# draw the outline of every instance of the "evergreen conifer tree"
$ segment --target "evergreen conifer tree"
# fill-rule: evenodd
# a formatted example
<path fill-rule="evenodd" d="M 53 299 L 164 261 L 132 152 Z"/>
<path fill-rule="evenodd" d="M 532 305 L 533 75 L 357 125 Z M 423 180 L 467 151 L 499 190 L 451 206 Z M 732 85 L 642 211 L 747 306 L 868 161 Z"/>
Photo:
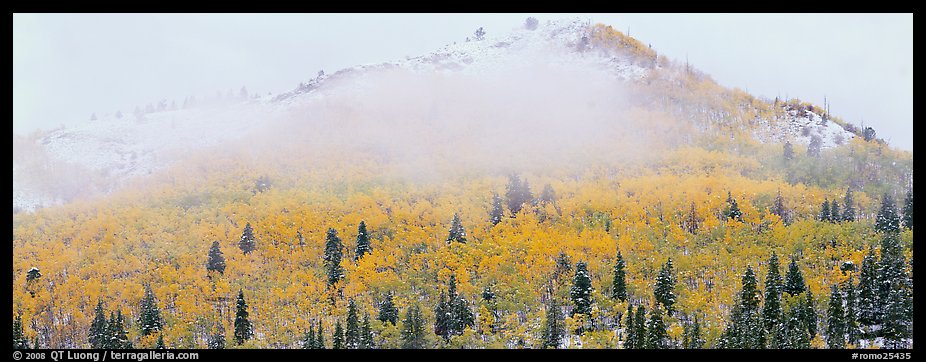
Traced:
<path fill-rule="evenodd" d="M 253 234 L 253 230 L 250 223 L 246 223 L 246 225 L 244 229 L 240 239 L 238 245 L 244 254 L 248 254 L 252 252 L 256 248 L 255 243 L 255 239 Z"/>
<path fill-rule="evenodd" d="M 773 252 L 768 262 L 768 271 L 765 283 L 765 293 L 764 304 L 762 309 L 763 325 L 767 333 L 771 335 L 782 321 L 781 300 L 782 279 L 779 270 L 779 261 L 777 255 Z"/>
<path fill-rule="evenodd" d="M 345 349 L 344 332 L 340 320 L 336 320 L 334 333 L 332 339 L 333 340 L 332 349 Z"/>
<path fill-rule="evenodd" d="M 390 291 L 387 295 L 385 299 L 380 303 L 379 310 L 378 320 L 385 323 L 388 322 L 396 326 L 397 322 L 399 313 L 393 302 L 393 295 Z"/>
<path fill-rule="evenodd" d="M 626 281 L 625 262 L 619 250 L 618 252 L 613 271 L 612 298 L 616 299 L 622 302 L 626 301 L 627 296 L 626 291 Z"/>
<path fill-rule="evenodd" d="M 361 332 L 360 329 L 361 328 L 354 301 L 352 299 L 349 301 L 346 321 L 345 345 L 347 349 L 359 349 L 360 345 Z"/>
<path fill-rule="evenodd" d="M 785 278 L 784 292 L 790 295 L 797 295 L 805 291 L 806 287 L 802 273 L 798 267 L 796 261 L 796 259 L 792 258 Z"/>
<path fill-rule="evenodd" d="M 338 283 L 343 277 L 343 268 L 340 264 L 343 256 L 343 245 L 334 228 L 329 228 L 326 235 L 326 244 L 324 254 L 324 259 L 327 272 L 327 286 L 330 287 Z"/>
<path fill-rule="evenodd" d="M 550 302 L 547 308 L 542 337 L 542 348 L 558 348 L 565 333 L 565 327 L 562 314 L 560 308 L 556 303 L 555 298 L 551 298 Z"/>
<path fill-rule="evenodd" d="M 448 237 L 446 241 L 450 243 L 454 241 L 465 243 L 466 241 L 466 233 L 458 214 L 454 214 L 451 224 Z"/>
<path fill-rule="evenodd" d="M 842 217 L 843 221 L 851 222 L 856 220 L 856 210 L 851 190 L 851 188 L 847 188 L 846 193 L 844 199 L 844 203 Z"/>
<path fill-rule="evenodd" d="M 364 255 L 372 252 L 372 249 L 369 236 L 365 222 L 361 220 L 358 229 L 357 244 L 355 252 L 355 261 L 361 259 Z"/>
<path fill-rule="evenodd" d="M 401 337 L 403 349 L 420 349 L 425 348 L 425 340 L 424 321 L 419 308 L 418 305 L 413 305 L 407 309 L 405 317 L 402 323 Z"/>
<path fill-rule="evenodd" d="M 243 290 L 239 290 L 239 294 L 237 298 L 236 307 L 236 315 L 234 325 L 235 329 L 234 333 L 236 344 L 240 345 L 251 338 L 253 335 L 253 328 L 248 318 L 249 318 L 248 306 L 243 295 Z"/>
<path fill-rule="evenodd" d="M 226 267 L 226 262 L 218 241 L 214 241 L 210 249 L 208 254 L 207 271 L 215 271 L 221 274 L 223 274 Z"/>
<path fill-rule="evenodd" d="M 501 221 L 504 216 L 504 210 L 502 205 L 502 201 L 498 193 L 493 193 L 492 204 L 492 208 L 489 215 L 491 221 L 493 225 L 497 225 Z"/>
<path fill-rule="evenodd" d="M 94 311 L 94 318 L 91 323 L 88 333 L 88 341 L 91 349 L 99 349 L 104 348 L 104 345 L 109 337 L 107 336 L 108 329 L 106 316 L 102 299 L 100 299 Z"/>
<path fill-rule="evenodd" d="M 903 217 L 903 226 L 908 229 L 913 230 L 913 193 L 912 189 L 908 190 L 908 191 L 904 200 L 904 204 L 902 209 Z"/>
<path fill-rule="evenodd" d="M 674 274 L 674 270 L 671 258 L 669 258 L 660 271 L 655 282 L 654 291 L 655 300 L 665 308 L 668 315 L 672 314 L 674 310 L 674 305 L 676 301 L 676 296 L 674 290 L 676 279 Z"/>
<path fill-rule="evenodd" d="M 163 323 L 156 299 L 150 285 L 145 285 L 145 294 L 141 302 L 139 320 L 139 324 L 143 336 L 146 336 L 161 330 Z"/>
<path fill-rule="evenodd" d="M 571 314 L 585 314 L 587 315 L 591 313 L 591 307 L 592 303 L 591 296 L 592 291 L 591 280 L 588 274 L 586 262 L 578 262 L 576 265 L 576 271 L 570 293 L 574 306 Z"/>
<path fill-rule="evenodd" d="M 896 211 L 896 209 L 893 198 L 889 194 L 885 193 L 882 199 L 882 205 L 877 215 L 875 229 L 880 232 L 885 233 L 897 233 L 900 229 L 900 221 Z"/>

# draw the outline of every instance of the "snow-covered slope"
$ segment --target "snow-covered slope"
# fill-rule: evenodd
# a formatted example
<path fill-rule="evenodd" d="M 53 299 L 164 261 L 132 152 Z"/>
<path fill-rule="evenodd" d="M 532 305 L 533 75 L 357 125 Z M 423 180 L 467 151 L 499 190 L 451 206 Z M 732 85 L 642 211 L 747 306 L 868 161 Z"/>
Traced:
<path fill-rule="evenodd" d="M 532 30 L 521 27 L 508 33 L 452 43 L 425 55 L 388 62 L 351 67 L 304 82 L 297 88 L 274 97 L 254 98 L 229 104 L 192 107 L 186 109 L 148 113 L 141 117 L 130 115 L 119 118 L 107 116 L 72 127 L 49 131 L 34 141 L 53 159 L 83 168 L 110 180 L 116 186 L 129 178 L 147 175 L 168 165 L 186 152 L 243 138 L 276 117 L 300 110 L 300 106 L 325 97 L 326 92 L 345 91 L 345 84 L 356 87 L 362 86 L 366 72 L 396 68 L 423 73 L 461 72 L 484 75 L 513 67 L 542 66 L 553 68 L 593 69 L 618 81 L 634 82 L 643 81 L 653 69 L 660 69 L 660 62 L 642 66 L 628 53 L 612 49 L 595 49 L 589 46 L 590 24 L 582 19 L 545 22 Z M 854 134 L 812 112 L 791 111 L 785 120 L 759 120 L 760 128 L 754 134 L 757 139 L 770 142 L 796 141 L 807 145 L 815 135 L 821 138 L 822 148 L 833 147 L 849 140 Z M 14 209 L 30 210 L 66 201 L 44 189 L 29 183 L 44 170 L 26 169 L 14 158 Z"/>

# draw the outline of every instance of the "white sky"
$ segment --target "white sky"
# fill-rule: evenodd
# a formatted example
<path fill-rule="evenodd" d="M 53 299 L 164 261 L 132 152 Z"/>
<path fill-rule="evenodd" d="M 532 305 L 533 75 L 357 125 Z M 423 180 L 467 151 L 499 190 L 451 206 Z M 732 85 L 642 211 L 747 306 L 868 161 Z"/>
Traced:
<path fill-rule="evenodd" d="M 834 114 L 848 121 L 870 125 L 891 144 L 904 149 L 913 150 L 913 14 L 13 14 L 13 103 L 14 133 L 24 133 L 87 121 L 91 113 L 131 112 L 134 108 L 166 98 L 180 103 L 188 95 L 205 96 L 246 86 L 251 93 L 283 92 L 316 75 L 322 69 L 329 73 L 348 66 L 386 61 L 423 54 L 455 41 L 462 41 L 478 27 L 483 26 L 489 36 L 521 26 L 528 15 L 543 20 L 578 17 L 611 25 L 654 47 L 660 53 L 683 62 L 687 55 L 689 62 L 726 86 L 743 88 L 756 95 L 796 97 L 822 105 L 825 95 Z"/>

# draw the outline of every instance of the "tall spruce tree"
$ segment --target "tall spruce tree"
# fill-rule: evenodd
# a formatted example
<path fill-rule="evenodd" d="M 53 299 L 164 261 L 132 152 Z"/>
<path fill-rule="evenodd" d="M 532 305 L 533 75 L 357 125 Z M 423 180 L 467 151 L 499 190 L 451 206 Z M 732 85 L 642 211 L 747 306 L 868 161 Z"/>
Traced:
<path fill-rule="evenodd" d="M 493 226 L 501 222 L 504 216 L 504 211 L 501 198 L 497 193 L 493 193 L 492 202 L 492 208 L 489 214 L 490 218 L 490 222 L 491 222 Z"/>
<path fill-rule="evenodd" d="M 592 303 L 591 294 L 593 290 L 587 268 L 587 264 L 584 262 L 578 262 L 576 265 L 576 272 L 573 281 L 573 285 L 570 291 L 570 295 L 574 305 L 574 307 L 571 314 L 583 314 L 587 315 L 591 313 L 591 307 Z"/>
<path fill-rule="evenodd" d="M 870 247 L 868 253 L 864 258 L 861 267 L 858 288 L 858 301 L 859 324 L 863 331 L 863 338 L 874 338 L 873 330 L 875 326 L 880 325 L 881 321 L 881 304 L 879 298 L 879 286 L 878 265 L 873 247 Z"/>
<path fill-rule="evenodd" d="M 363 320 L 360 337 L 360 349 L 374 349 L 375 345 L 373 333 L 371 328 L 369 315 L 365 313 Z"/>
<path fill-rule="evenodd" d="M 238 245 L 244 254 L 248 254 L 252 252 L 256 248 L 255 243 L 255 239 L 253 234 L 253 230 L 250 223 L 246 223 L 246 225 L 243 231 L 240 239 Z"/>
<path fill-rule="evenodd" d="M 625 318 L 624 335 L 625 339 L 624 340 L 623 348 L 628 349 L 636 349 L 635 341 L 636 342 L 635 332 L 636 332 L 634 309 L 632 304 L 628 302 L 628 307 Z"/>
<path fill-rule="evenodd" d="M 508 207 L 513 218 L 520 211 L 524 203 L 523 197 L 523 193 L 521 189 L 522 185 L 520 178 L 516 173 L 509 176 L 508 183 L 506 187 L 506 195 Z"/>
<path fill-rule="evenodd" d="M 393 302 L 393 295 L 390 291 L 379 306 L 378 320 L 384 323 L 388 322 L 393 325 L 397 325 L 398 315 L 399 313 Z"/>
<path fill-rule="evenodd" d="M 784 292 L 790 295 L 797 295 L 805 291 L 806 287 L 802 273 L 798 267 L 796 259 L 792 258 L 787 271 L 785 279 Z"/>
<path fill-rule="evenodd" d="M 773 252 L 768 261 L 768 271 L 765 282 L 765 296 L 762 310 L 763 324 L 766 332 L 770 335 L 774 332 L 782 321 L 781 301 L 782 281 L 779 269 L 779 261 L 777 255 Z"/>
<path fill-rule="evenodd" d="M 346 322 L 345 345 L 347 349 L 359 349 L 361 336 L 360 323 L 355 304 L 352 298 L 349 302 L 348 307 Z"/>
<path fill-rule="evenodd" d="M 105 342 L 108 338 L 107 333 L 108 329 L 106 316 L 102 299 L 100 299 L 94 311 L 94 318 L 91 323 L 88 333 L 88 341 L 91 349 L 99 349 L 103 348 Z"/>
<path fill-rule="evenodd" d="M 903 226 L 908 229 L 913 230 L 913 192 L 912 187 L 907 193 L 905 198 L 902 210 L 903 216 Z"/>
<path fill-rule="evenodd" d="M 302 344 L 303 349 L 316 349 L 315 345 L 316 341 L 314 324 L 310 324 L 309 329 L 303 339 Z"/>
<path fill-rule="evenodd" d="M 728 199 L 729 207 L 726 217 L 730 219 L 738 221 L 742 221 L 742 213 L 739 208 L 736 199 L 732 197 L 732 193 L 728 192 Z"/>
<path fill-rule="evenodd" d="M 842 220 L 848 222 L 852 222 L 856 220 L 856 210 L 852 194 L 851 187 L 847 188 L 844 200 L 842 218 Z"/>
<path fill-rule="evenodd" d="M 565 333 L 565 327 L 562 314 L 560 308 L 556 303 L 555 298 L 551 298 L 547 308 L 541 340 L 542 342 L 542 348 L 558 348 Z"/>
<path fill-rule="evenodd" d="M 841 349 L 845 348 L 846 344 L 845 336 L 846 332 L 845 313 L 843 306 L 843 296 L 836 284 L 831 286 L 831 293 L 827 311 L 826 343 L 828 348 L 833 349 Z"/>
<path fill-rule="evenodd" d="M 159 333 L 155 348 L 156 349 L 163 350 L 167 349 L 165 343 L 163 339 L 163 333 Z"/>
<path fill-rule="evenodd" d="M 218 241 L 214 241 L 209 251 L 208 256 L 207 267 L 207 271 L 214 271 L 223 274 L 226 267 L 226 262 Z"/>
<path fill-rule="evenodd" d="M 337 320 L 335 326 L 334 333 L 332 339 L 333 340 L 332 345 L 332 349 L 345 349 L 344 332 L 340 320 Z"/>
<path fill-rule="evenodd" d="M 236 314 L 234 324 L 235 330 L 234 335 L 236 344 L 240 345 L 251 338 L 253 335 L 253 330 L 252 325 L 249 320 L 248 306 L 243 295 L 243 290 L 239 290 L 236 305 Z"/>
<path fill-rule="evenodd" d="M 138 322 L 143 336 L 147 336 L 153 333 L 160 331 L 163 326 L 163 321 L 157 303 L 156 299 L 150 285 L 145 285 L 145 293 L 140 306 L 140 313 Z"/>
<path fill-rule="evenodd" d="M 648 323 L 645 349 L 666 349 L 670 348 L 669 339 L 667 331 L 667 327 L 663 319 L 663 316 L 661 308 L 659 304 L 655 304 L 650 313 L 650 317 Z"/>
<path fill-rule="evenodd" d="M 464 243 L 467 241 L 466 237 L 466 233 L 459 216 L 459 214 L 454 214 L 453 218 L 451 222 L 451 227 L 450 227 L 448 236 L 446 240 L 448 244 L 454 241 Z"/>
<path fill-rule="evenodd" d="M 683 348 L 686 349 L 700 349 L 704 348 L 705 342 L 703 338 L 699 320 L 698 316 L 696 315 L 693 322 L 687 325 L 686 326 Z"/>
<path fill-rule="evenodd" d="M 117 310 L 115 317 L 112 317 L 108 323 L 110 330 L 109 334 L 110 340 L 110 344 L 107 349 L 132 349 L 132 344 L 129 340 L 125 325 L 125 320 L 121 310 Z"/>
<path fill-rule="evenodd" d="M 23 328 L 22 316 L 20 312 L 14 319 L 12 325 L 12 344 L 14 350 L 21 349 L 28 349 L 30 348 L 28 340 L 25 336 Z"/>
<path fill-rule="evenodd" d="M 419 305 L 413 305 L 407 309 L 405 317 L 402 322 L 401 336 L 402 346 L 403 349 L 422 349 L 426 347 L 425 333 L 424 326 L 425 322 L 418 306 Z"/>
<path fill-rule="evenodd" d="M 442 291 L 438 304 L 435 309 L 435 334 L 442 336 L 446 341 L 453 335 L 462 335 L 466 327 L 473 327 L 475 322 L 475 316 L 466 302 L 457 292 L 456 281 L 455 275 L 450 275 L 448 291 L 446 297 Z"/>
<path fill-rule="evenodd" d="M 834 223 L 838 223 L 842 221 L 842 216 L 840 215 L 839 204 L 835 201 L 837 200 L 833 200 L 830 205 L 830 222 Z"/>
<path fill-rule="evenodd" d="M 882 310 L 882 327 L 879 334 L 883 337 L 886 345 L 892 348 L 903 348 L 906 344 L 906 340 L 910 335 L 912 323 L 912 285 L 905 268 L 907 264 L 903 252 L 903 248 L 897 231 L 885 233 L 882 238 L 881 247 L 881 258 L 879 263 L 878 272 L 879 299 Z"/>
<path fill-rule="evenodd" d="M 857 293 L 855 288 L 854 281 L 850 278 L 843 287 L 843 293 L 845 300 L 845 318 L 847 343 L 853 345 L 858 345 L 863 335 L 858 320 L 858 300 Z"/>
<path fill-rule="evenodd" d="M 316 335 L 317 340 L 315 345 L 317 349 L 326 349 L 326 347 L 324 337 L 324 331 L 323 326 L 320 320 L 317 322 Z"/>
<path fill-rule="evenodd" d="M 831 214 L 830 215 L 831 210 L 829 200 L 825 199 L 821 206 L 821 210 L 818 216 L 818 220 L 823 222 L 827 222 L 832 221 Z"/>
<path fill-rule="evenodd" d="M 676 282 L 676 278 L 674 274 L 674 270 L 671 258 L 670 257 L 666 263 L 665 263 L 657 276 L 654 288 L 654 292 L 655 300 L 665 308 L 668 315 L 671 315 L 674 311 L 674 305 L 676 302 L 676 296 L 674 290 Z"/>
<path fill-rule="evenodd" d="M 758 283 L 754 272 L 750 265 L 746 270 L 742 279 L 742 289 L 739 296 L 739 302 L 733 309 L 730 319 L 718 343 L 720 348 L 751 349 L 765 348 L 766 336 L 759 309 L 760 292 L 757 287 Z"/>
<path fill-rule="evenodd" d="M 800 310 L 803 323 L 808 333 L 809 338 L 812 340 L 817 336 L 817 325 L 818 321 L 816 309 L 814 305 L 814 299 L 811 291 L 807 290 L 804 295 Z"/>
<path fill-rule="evenodd" d="M 636 314 L 634 322 L 635 331 L 634 332 L 634 337 L 635 339 L 633 344 L 635 348 L 640 349 L 645 348 L 646 345 L 647 327 L 645 306 L 641 305 L 636 308 Z"/>
<path fill-rule="evenodd" d="M 362 219 L 358 227 L 357 245 L 355 251 L 355 261 L 361 259 L 364 255 L 372 252 L 372 246 L 371 248 L 370 238 L 365 223 Z"/>
<path fill-rule="evenodd" d="M 626 288 L 626 279 L 625 262 L 619 250 L 618 251 L 613 271 L 613 277 L 611 297 L 622 302 L 626 301 L 627 297 Z"/>
<path fill-rule="evenodd" d="M 324 259 L 327 272 L 327 286 L 330 287 L 338 283 L 343 277 L 343 267 L 341 266 L 341 262 L 343 255 L 343 245 L 334 228 L 329 228 L 326 234 L 326 244 L 324 254 Z"/>
<path fill-rule="evenodd" d="M 877 215 L 875 229 L 880 232 L 885 233 L 897 233 L 900 229 L 900 222 L 893 199 L 889 194 L 885 193 L 882 198 L 882 205 Z"/>

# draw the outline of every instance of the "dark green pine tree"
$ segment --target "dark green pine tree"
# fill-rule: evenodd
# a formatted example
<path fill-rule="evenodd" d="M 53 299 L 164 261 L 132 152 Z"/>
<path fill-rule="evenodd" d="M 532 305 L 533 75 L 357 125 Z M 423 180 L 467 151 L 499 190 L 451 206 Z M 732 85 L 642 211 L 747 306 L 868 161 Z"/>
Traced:
<path fill-rule="evenodd" d="M 214 241 L 209 251 L 208 256 L 207 267 L 207 271 L 214 271 L 223 274 L 226 267 L 226 262 L 218 241 Z"/>
<path fill-rule="evenodd" d="M 302 345 L 303 349 L 316 349 L 316 342 L 315 329 L 314 324 L 310 323 L 308 331 L 303 340 Z"/>
<path fill-rule="evenodd" d="M 497 193 L 493 193 L 492 204 L 492 208 L 489 214 L 491 223 L 496 226 L 501 221 L 504 216 L 504 211 L 501 198 Z"/>
<path fill-rule="evenodd" d="M 784 292 L 793 296 L 802 293 L 806 290 L 806 287 L 802 273 L 798 267 L 796 261 L 796 259 L 792 258 L 785 278 Z"/>
<path fill-rule="evenodd" d="M 360 339 L 360 349 L 374 349 L 375 345 L 373 333 L 371 328 L 369 315 L 365 313 L 361 330 Z"/>
<path fill-rule="evenodd" d="M 163 339 L 163 333 L 159 333 L 155 348 L 156 349 L 163 350 L 167 349 Z"/>
<path fill-rule="evenodd" d="M 818 220 L 824 222 L 828 222 L 832 221 L 831 214 L 830 215 L 831 210 L 829 201 L 830 200 L 826 199 L 825 200 L 821 206 L 821 210 L 819 216 L 818 215 Z"/>
<path fill-rule="evenodd" d="M 516 215 L 521 209 L 524 203 L 521 179 L 516 173 L 509 176 L 509 180 L 506 189 L 506 195 L 508 207 L 511 213 L 511 217 L 515 217 Z"/>
<path fill-rule="evenodd" d="M 396 326 L 397 322 L 399 313 L 393 302 L 393 295 L 390 291 L 387 295 L 385 299 L 380 303 L 379 308 L 378 320 L 384 323 L 388 322 Z"/>
<path fill-rule="evenodd" d="M 163 326 L 163 322 L 156 299 L 150 285 L 145 285 L 145 293 L 140 306 L 140 313 L 138 322 L 143 336 L 146 336 L 160 331 Z"/>
<path fill-rule="evenodd" d="M 861 267 L 858 288 L 858 301 L 859 324 L 863 331 L 863 338 L 874 338 L 873 330 L 875 326 L 880 325 L 881 321 L 881 307 L 879 299 L 879 286 L 878 265 L 873 247 L 870 247 L 868 253 L 864 258 Z"/>
<path fill-rule="evenodd" d="M 694 316 L 694 321 L 690 324 L 686 326 L 683 348 L 686 349 L 700 349 L 704 348 L 705 342 L 702 335 L 700 324 L 698 316 Z"/>
<path fill-rule="evenodd" d="M 125 323 L 124 317 L 120 310 L 118 310 L 116 316 L 109 321 L 111 343 L 108 349 L 129 349 L 133 348 L 131 343 L 128 338 Z"/>
<path fill-rule="evenodd" d="M 858 320 L 858 299 L 854 283 L 855 282 L 851 279 L 843 286 L 843 293 L 845 300 L 845 319 L 847 343 L 853 345 L 857 346 L 862 337 L 863 337 Z"/>
<path fill-rule="evenodd" d="M 332 349 L 345 349 L 344 332 L 340 320 L 336 320 L 334 333 L 332 339 L 333 340 Z"/>
<path fill-rule="evenodd" d="M 326 347 L 324 339 L 324 330 L 321 321 L 318 321 L 317 327 L 316 330 L 316 334 L 317 340 L 315 346 L 318 349 L 326 349 Z"/>
<path fill-rule="evenodd" d="M 626 301 L 627 296 L 626 289 L 626 281 L 625 262 L 619 250 L 618 251 L 613 271 L 612 293 L 611 294 L 612 298 L 622 302 Z"/>
<path fill-rule="evenodd" d="M 641 305 L 636 308 L 636 315 L 633 322 L 635 329 L 633 333 L 634 335 L 634 340 L 633 344 L 635 348 L 640 349 L 644 349 L 646 345 L 647 327 L 645 306 Z"/>
<path fill-rule="evenodd" d="M 225 349 L 226 346 L 224 326 L 219 322 L 216 332 L 212 334 L 208 337 L 207 346 L 210 349 Z"/>
<path fill-rule="evenodd" d="M 448 300 L 445 293 L 441 291 L 439 299 L 434 311 L 435 318 L 434 333 L 448 341 L 452 332 L 452 319 L 450 302 Z"/>
<path fill-rule="evenodd" d="M 727 213 L 727 218 L 738 221 L 742 221 L 742 213 L 739 208 L 736 199 L 733 198 L 731 193 L 728 191 L 728 203 L 730 204 L 729 209 Z"/>
<path fill-rule="evenodd" d="M 360 329 L 361 328 L 354 301 L 352 298 L 349 302 L 348 307 L 346 322 L 345 345 L 347 349 L 359 349 L 360 345 L 361 332 Z"/>
<path fill-rule="evenodd" d="M 663 316 L 661 308 L 659 304 L 655 304 L 650 313 L 650 317 L 648 323 L 645 349 L 666 349 L 670 348 L 669 340 L 667 331 L 667 327 L 663 319 Z"/>
<path fill-rule="evenodd" d="M 250 223 L 246 223 L 246 225 L 244 229 L 240 239 L 238 245 L 244 254 L 248 254 L 256 249 L 255 240 L 253 233 L 253 230 Z"/>
<path fill-rule="evenodd" d="M 576 272 L 573 281 L 573 285 L 570 291 L 570 295 L 574 305 L 574 307 L 571 314 L 583 314 L 587 315 L 591 313 L 591 307 L 592 303 L 591 294 L 593 290 L 587 268 L 587 264 L 584 262 L 578 262 L 576 265 Z"/>
<path fill-rule="evenodd" d="M 456 295 L 452 300 L 451 309 L 452 307 L 452 322 L 453 332 L 458 335 L 462 335 L 467 327 L 473 328 L 475 321 L 475 316 L 465 299 L 462 296 Z"/>
<path fill-rule="evenodd" d="M 748 267 L 742 279 L 742 288 L 739 298 L 739 302 L 733 309 L 729 322 L 718 343 L 720 348 L 751 349 L 760 349 L 765 347 L 765 331 L 763 327 L 759 307 L 760 292 L 757 287 L 758 282 L 752 267 Z"/>
<path fill-rule="evenodd" d="M 846 345 L 846 334 L 845 311 L 843 307 L 843 296 L 836 284 L 831 286 L 831 293 L 827 311 L 826 343 L 828 348 L 833 349 L 843 349 Z"/>
<path fill-rule="evenodd" d="M 343 277 L 343 267 L 341 266 L 341 262 L 343 255 L 343 245 L 335 229 L 329 228 L 326 235 L 326 244 L 324 254 L 324 259 L 327 272 L 327 286 L 330 287 L 338 283 Z"/>
<path fill-rule="evenodd" d="M 543 189 L 538 199 L 539 203 L 546 203 L 555 204 L 556 200 L 555 192 L 550 184 L 546 184 Z"/>
<path fill-rule="evenodd" d="M 879 295 L 880 307 L 883 311 L 882 326 L 879 335 L 884 338 L 885 344 L 891 348 L 903 348 L 912 328 L 912 284 L 905 269 L 907 263 L 903 254 L 903 247 L 897 232 L 889 232 L 884 234 L 881 244 L 881 258 L 878 269 L 879 279 Z"/>
<path fill-rule="evenodd" d="M 106 316 L 102 299 L 100 299 L 94 311 L 94 318 L 88 332 L 88 340 L 91 349 L 101 349 L 109 337 L 107 336 L 108 329 Z"/>
<path fill-rule="evenodd" d="M 782 281 L 779 269 L 779 261 L 776 254 L 773 252 L 768 262 L 768 271 L 765 282 L 765 296 L 762 310 L 763 324 L 766 332 L 771 335 L 775 332 L 782 321 L 781 299 Z"/>
<path fill-rule="evenodd" d="M 458 214 L 454 214 L 449 231 L 448 237 L 446 240 L 448 244 L 454 241 L 465 243 L 466 241 L 466 233 Z"/>
<path fill-rule="evenodd" d="M 913 192 L 911 188 L 907 193 L 904 202 L 902 211 L 903 215 L 903 224 L 905 228 L 912 230 L 913 228 Z"/>
<path fill-rule="evenodd" d="M 811 338 L 808 333 L 808 329 L 801 316 L 802 312 L 799 304 L 789 314 L 788 320 L 786 324 L 786 332 L 783 337 L 784 341 L 781 348 L 786 349 L 809 349 Z"/>
<path fill-rule="evenodd" d="M 632 304 L 628 302 L 628 307 L 625 318 L 624 337 L 623 349 L 635 349 L 636 347 L 635 343 L 636 341 L 635 333 L 636 331 L 634 310 Z"/>
<path fill-rule="evenodd" d="M 805 291 L 805 297 L 800 307 L 801 319 L 808 333 L 810 340 L 812 340 L 816 337 L 817 331 L 817 321 L 818 323 L 817 313 L 814 304 L 813 296 L 810 290 Z"/>
<path fill-rule="evenodd" d="M 847 188 L 846 193 L 844 198 L 844 202 L 842 218 L 843 221 L 852 222 L 856 220 L 856 211 L 853 199 L 851 188 Z"/>
<path fill-rule="evenodd" d="M 880 232 L 885 233 L 897 233 L 900 229 L 900 222 L 893 199 L 889 194 L 885 193 L 882 199 L 882 205 L 877 215 L 875 229 Z"/>
<path fill-rule="evenodd" d="M 17 314 L 16 318 L 13 320 L 12 327 L 12 342 L 14 350 L 19 349 L 30 349 L 29 345 L 28 340 L 25 336 L 23 329 L 23 325 L 22 318 L 21 314 Z"/>
<path fill-rule="evenodd" d="M 839 205 L 835 200 L 831 202 L 830 207 L 830 222 L 835 223 L 842 221 L 842 217 L 840 214 Z"/>
<path fill-rule="evenodd" d="M 671 258 L 665 263 L 657 276 L 654 288 L 654 292 L 655 300 L 665 308 L 668 315 L 671 315 L 674 311 L 674 305 L 676 302 L 676 296 L 674 292 L 674 288 L 676 283 L 676 279 L 674 274 L 674 270 Z"/>
<path fill-rule="evenodd" d="M 236 309 L 236 315 L 234 324 L 235 330 L 234 335 L 237 346 L 242 344 L 253 336 L 253 328 L 248 318 L 249 318 L 248 306 L 245 300 L 242 290 L 239 290 L 239 294 L 237 298 Z"/>
<path fill-rule="evenodd" d="M 355 261 L 361 259 L 364 255 L 372 252 L 372 249 L 368 232 L 364 221 L 361 221 L 358 227 L 357 245 L 355 251 Z"/>
<path fill-rule="evenodd" d="M 541 340 L 542 342 L 542 348 L 558 348 L 565 333 L 565 326 L 560 308 L 556 303 L 555 298 L 551 298 L 547 308 Z"/>
<path fill-rule="evenodd" d="M 419 305 L 414 305 L 409 307 L 403 320 L 401 333 L 402 347 L 404 349 L 422 349 L 426 347 L 425 333 L 424 326 L 425 322 L 418 306 Z"/>

